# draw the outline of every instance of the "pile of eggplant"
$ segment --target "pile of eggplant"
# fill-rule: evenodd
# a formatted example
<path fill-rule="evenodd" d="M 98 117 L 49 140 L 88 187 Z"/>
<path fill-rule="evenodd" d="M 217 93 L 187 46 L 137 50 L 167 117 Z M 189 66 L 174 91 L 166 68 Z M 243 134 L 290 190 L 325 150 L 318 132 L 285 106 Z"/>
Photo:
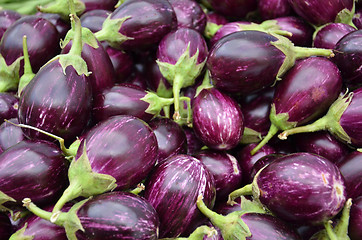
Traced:
<path fill-rule="evenodd" d="M 102 0 L 0 0 L 0 240 L 23 240 L 152 240 L 161 239 L 222 240 L 362 240 L 362 1 L 356 0 Z"/>

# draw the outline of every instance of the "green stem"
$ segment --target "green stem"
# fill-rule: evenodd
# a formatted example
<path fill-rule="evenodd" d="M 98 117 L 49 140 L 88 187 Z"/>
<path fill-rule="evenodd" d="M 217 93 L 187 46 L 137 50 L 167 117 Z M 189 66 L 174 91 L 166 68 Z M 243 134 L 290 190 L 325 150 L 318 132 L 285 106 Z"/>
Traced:
<path fill-rule="evenodd" d="M 208 208 L 205 204 L 202 199 L 202 198 L 201 194 L 198 198 L 196 203 L 199 210 L 208 218 L 212 221 L 220 216 L 220 215 L 213 211 Z"/>
<path fill-rule="evenodd" d="M 83 44 L 82 41 L 82 28 L 80 20 L 77 16 L 75 10 L 74 4 L 74 0 L 69 0 L 69 3 L 71 15 L 71 19 L 73 18 L 74 20 L 74 24 L 73 26 L 73 21 L 71 20 L 72 24 L 72 28 L 74 28 L 74 37 L 72 46 L 69 52 L 70 55 L 74 55 L 81 56 Z"/>
<path fill-rule="evenodd" d="M 192 122 L 192 114 L 191 99 L 188 97 L 180 97 L 181 102 L 182 101 L 185 101 L 187 104 L 187 119 L 186 123 L 189 124 Z"/>
<path fill-rule="evenodd" d="M 255 148 L 250 151 L 251 155 L 253 155 L 258 151 L 267 143 L 268 143 L 271 138 L 279 131 L 278 127 L 274 124 L 272 123 L 267 134 L 263 139 Z"/>
<path fill-rule="evenodd" d="M 316 121 L 315 122 L 308 125 L 298 127 L 283 131 L 282 133 L 278 135 L 279 139 L 284 140 L 290 135 L 297 134 L 297 133 L 314 132 L 324 130 L 327 128 L 328 124 L 328 122 L 332 121 L 328 115 L 325 115 L 325 116 Z"/>
<path fill-rule="evenodd" d="M 130 191 L 129 192 L 133 194 L 138 195 L 143 191 L 145 190 L 145 185 L 143 183 L 139 183 L 141 184 L 138 184 L 136 188 Z"/>
<path fill-rule="evenodd" d="M 228 199 L 227 204 L 232 205 L 233 205 L 237 202 L 234 201 L 235 199 L 244 195 L 252 195 L 252 184 L 248 184 L 241 188 L 233 191 L 233 192 L 230 193 Z"/>
<path fill-rule="evenodd" d="M 173 83 L 173 89 L 174 107 L 174 114 L 173 116 L 174 120 L 179 120 L 180 118 L 180 94 L 181 88 L 183 84 L 183 78 L 180 74 L 176 74 Z"/>
<path fill-rule="evenodd" d="M 170 106 L 164 106 L 163 109 L 164 115 L 166 118 L 170 118 Z"/>
<path fill-rule="evenodd" d="M 329 49 L 317 48 L 310 48 L 294 46 L 295 58 L 298 59 L 306 58 L 312 56 L 318 56 L 333 57 L 334 55 L 333 50 Z"/>
<path fill-rule="evenodd" d="M 324 226 L 326 231 L 329 238 L 329 240 L 338 240 L 337 236 L 336 235 L 333 230 L 332 225 L 331 226 L 332 221 L 328 221 L 324 223 Z"/>
<path fill-rule="evenodd" d="M 350 214 L 350 210 L 352 205 L 352 199 L 350 198 L 346 201 L 345 206 L 342 212 L 342 216 L 341 216 L 339 221 L 336 227 L 335 228 L 335 232 L 338 238 L 341 239 L 346 239 L 346 237 L 348 234 L 348 230 Z"/>
<path fill-rule="evenodd" d="M 27 42 L 27 37 L 25 34 L 23 37 L 23 48 L 24 64 L 24 74 L 33 74 L 32 68 L 30 62 L 28 51 Z"/>
<path fill-rule="evenodd" d="M 50 221 L 52 214 L 51 212 L 48 212 L 38 207 L 33 203 L 32 203 L 30 198 L 25 198 L 24 200 L 23 198 L 23 203 L 26 208 L 31 212 L 37 216 L 43 219 Z M 54 223 L 60 226 L 62 226 L 56 223 Z"/>

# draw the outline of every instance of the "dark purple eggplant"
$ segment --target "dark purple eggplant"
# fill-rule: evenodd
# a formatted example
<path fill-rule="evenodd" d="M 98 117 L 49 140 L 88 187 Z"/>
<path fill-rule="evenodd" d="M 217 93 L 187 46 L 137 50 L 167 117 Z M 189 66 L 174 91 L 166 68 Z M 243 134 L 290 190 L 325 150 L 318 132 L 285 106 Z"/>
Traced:
<path fill-rule="evenodd" d="M 166 35 L 159 44 L 157 52 L 157 63 L 162 74 L 169 82 L 173 86 L 174 108 L 174 118 L 176 121 L 180 120 L 180 92 L 181 88 L 189 87 L 195 84 L 195 80 L 201 73 L 205 65 L 208 49 L 205 40 L 201 34 L 195 30 L 188 28 L 179 28 L 179 29 Z"/>
<path fill-rule="evenodd" d="M 290 129 L 316 119 L 325 113 L 333 102 L 336 100 L 342 89 L 342 81 L 339 70 L 335 64 L 326 58 L 318 57 L 311 57 L 295 63 L 296 64 L 276 87 L 269 117 L 271 122 L 271 125 L 268 133 L 258 145 L 251 153 L 255 154 L 259 148 L 269 141 L 279 130 L 285 130 Z"/>
<path fill-rule="evenodd" d="M 5 122 L 0 125 L 0 151 L 2 152 L 22 141 L 25 137 L 21 128 L 17 127 L 10 123 Z M 12 119 L 8 119 L 8 121 L 13 123 L 18 124 L 18 122 L 17 118 L 10 118 Z"/>
<path fill-rule="evenodd" d="M 344 83 L 350 88 L 354 89 L 362 86 L 362 46 L 361 48 L 362 40 L 362 30 L 358 30 L 350 33 L 341 38 L 337 43 L 334 51 L 336 56 L 333 58 L 338 67 L 341 71 Z"/>
<path fill-rule="evenodd" d="M 10 235 L 12 234 L 12 226 L 9 217 L 4 213 L 0 213 L 0 238 L 6 240 L 4 239 L 9 239 Z"/>
<path fill-rule="evenodd" d="M 357 151 L 354 151 L 349 154 L 341 161 L 337 164 L 343 176 L 344 176 L 347 193 L 348 197 L 353 199 L 357 197 L 362 196 L 362 164 L 361 166 L 362 158 L 362 153 Z"/>
<path fill-rule="evenodd" d="M 86 13 L 93 10 L 104 10 L 113 11 L 117 3 L 117 0 L 101 0 L 103 1 L 95 0 L 81 0 L 85 5 L 85 13 Z"/>
<path fill-rule="evenodd" d="M 273 154 L 269 154 L 262 157 L 257 160 L 252 167 L 250 173 L 250 179 L 254 179 L 255 175 L 264 167 L 269 164 L 276 159 L 286 154 L 276 153 L 271 153 Z"/>
<path fill-rule="evenodd" d="M 273 19 L 279 17 L 284 17 L 290 15 L 291 9 L 288 0 L 259 0 L 258 3 L 258 9 L 261 17 L 266 20 L 267 19 Z"/>
<path fill-rule="evenodd" d="M 355 28 L 347 24 L 341 23 L 330 23 L 316 30 L 314 34 L 313 45 L 314 47 L 321 48 L 333 49 L 335 48 L 337 43 L 341 38 L 347 34 L 356 30 Z"/>
<path fill-rule="evenodd" d="M 201 7 L 196 1 L 192 0 L 169 0 L 169 1 L 173 8 L 175 12 L 177 19 L 178 28 L 190 28 L 195 30 L 201 33 L 201 34 L 204 32 L 207 20 L 206 15 Z"/>
<path fill-rule="evenodd" d="M 255 0 L 231 0 L 227 1 L 213 0 L 205 0 L 205 2 L 209 4 L 215 11 L 225 16 L 233 18 L 243 18 L 249 13 L 257 9 L 257 1 Z"/>
<path fill-rule="evenodd" d="M 215 34 L 218 30 L 219 29 L 229 21 L 222 15 L 211 11 L 208 12 L 206 12 L 207 21 L 205 29 L 204 34 L 205 37 L 210 38 L 215 35 Z"/>
<path fill-rule="evenodd" d="M 18 104 L 19 100 L 17 97 L 12 94 L 7 92 L 2 92 L 4 93 L 0 93 L 0 124 L 4 122 L 5 119 L 9 119 L 12 118 L 17 117 L 18 108 Z"/>
<path fill-rule="evenodd" d="M 358 28 L 356 29 L 362 29 L 362 8 L 358 9 L 356 9 L 355 14 L 352 20 L 353 24 Z"/>
<path fill-rule="evenodd" d="M 106 47 L 105 45 L 105 49 L 112 63 L 115 73 L 115 79 L 114 79 L 116 83 L 121 83 L 126 81 L 127 79 L 131 74 L 133 70 L 133 67 L 134 61 L 132 57 L 129 53 L 126 52 L 112 47 L 107 45 Z"/>
<path fill-rule="evenodd" d="M 0 53 L 5 59 L 8 65 L 12 63 L 21 56 L 23 55 L 23 36 L 26 35 L 28 40 L 28 49 L 33 70 L 36 72 L 49 60 L 60 52 L 59 43 L 60 39 L 59 34 L 55 26 L 46 19 L 33 15 L 31 16 L 25 16 L 19 19 L 10 26 L 4 34 L 0 46 Z"/>
<path fill-rule="evenodd" d="M 141 239 L 150 240 L 154 240 L 158 239 L 158 228 L 160 223 L 156 212 L 152 205 L 143 198 L 131 193 L 116 191 L 111 193 L 102 194 L 92 198 L 81 201 L 76 204 L 67 212 L 60 213 L 59 217 L 55 224 L 63 226 L 67 234 L 68 239 L 73 240 L 86 240 L 90 239 L 99 240 L 109 240 L 124 239 L 137 240 Z M 31 202 L 31 199 L 24 199 L 24 205 L 32 212 L 37 215 L 41 215 L 45 219 L 50 220 L 51 213 L 40 209 Z"/>
<path fill-rule="evenodd" d="M 286 139 L 290 135 L 298 133 L 309 132 L 314 132 L 323 130 L 327 130 L 338 139 L 347 144 L 350 144 L 355 147 L 362 147 L 362 126 L 360 121 L 361 117 L 360 115 L 361 113 L 360 109 L 362 105 L 362 88 L 358 88 L 352 92 L 341 95 L 330 107 L 328 111 L 325 116 L 310 124 L 303 126 L 298 127 L 283 131 L 282 133 L 277 136 L 281 139 Z"/>
<path fill-rule="evenodd" d="M 277 217 L 291 223 L 306 224 L 317 224 L 324 223 L 338 214 L 343 207 L 347 196 L 343 177 L 337 166 L 323 157 L 313 154 L 301 152 L 287 155 L 276 159 L 258 172 L 254 178 L 253 183 L 233 192 L 229 195 L 230 201 L 241 194 L 253 194 L 253 196 Z"/>
<path fill-rule="evenodd" d="M 239 144 L 244 130 L 243 115 L 241 110 L 235 100 L 215 88 L 211 88 L 207 89 L 203 89 L 194 100 L 192 108 L 193 114 L 193 128 L 195 133 L 204 144 L 211 148 L 219 150 L 228 150 L 233 148 Z"/>
<path fill-rule="evenodd" d="M 164 97 L 167 98 L 172 97 L 173 93 L 172 92 L 172 86 L 168 81 L 162 74 L 156 61 L 152 60 L 147 64 L 146 68 L 146 72 L 148 77 L 147 80 L 148 87 L 153 91 L 157 93 L 160 97 Z"/>
<path fill-rule="evenodd" d="M 64 39 L 64 38 L 69 30 L 70 30 L 70 24 L 62 19 L 58 14 L 47 13 L 37 12 L 36 15 L 45 19 L 52 23 L 56 28 L 59 34 L 60 39 Z"/>
<path fill-rule="evenodd" d="M 158 145 L 158 154 L 157 163 L 159 164 L 163 162 L 167 158 L 174 155 L 178 154 L 182 154 L 186 153 L 186 147 L 187 141 L 186 136 L 181 126 L 174 121 L 168 118 L 157 118 L 147 122 L 153 131 L 156 136 Z"/>
<path fill-rule="evenodd" d="M 183 126 L 183 129 L 186 135 L 187 141 L 187 151 L 186 151 L 188 155 L 193 155 L 200 151 L 201 149 L 204 145 L 201 140 L 197 137 L 193 129 L 194 128 L 186 127 L 188 126 Z"/>
<path fill-rule="evenodd" d="M 196 206 L 197 196 L 202 195 L 208 207 L 212 208 L 214 204 L 216 191 L 214 184 L 214 180 L 211 174 L 199 160 L 188 155 L 174 155 L 156 167 L 149 177 L 146 183 L 145 197 L 156 210 L 160 218 L 160 237 L 175 237 L 194 227 L 196 222 L 203 216 Z"/>
<path fill-rule="evenodd" d="M 175 13 L 170 3 L 166 0 L 127 0 L 122 4 L 107 18 L 103 24 L 103 29 L 95 34 L 99 41 L 107 41 L 112 46 L 118 48 L 126 48 L 134 50 L 140 48 L 145 49 L 157 44 L 166 34 L 175 29 L 177 25 L 177 21 Z"/>
<path fill-rule="evenodd" d="M 353 204 L 351 208 L 350 214 L 349 225 L 348 233 L 351 240 L 360 240 L 362 237 L 362 196 L 359 197 L 353 200 Z"/>
<path fill-rule="evenodd" d="M 236 189 L 240 187 L 242 181 L 242 177 L 243 173 L 239 164 L 235 157 L 223 151 L 209 150 L 203 150 L 198 153 L 194 156 L 202 162 L 213 176 L 215 181 L 216 193 L 216 201 L 221 201 L 226 200 L 229 193 Z"/>
<path fill-rule="evenodd" d="M 11 10 L 0 10 L 0 42 L 4 33 L 14 22 L 20 18 L 21 18 L 21 16 L 18 12 Z"/>
<path fill-rule="evenodd" d="M 303 152 L 308 152 L 317 154 L 326 158 L 332 162 L 337 163 L 347 155 L 350 151 L 347 145 L 337 140 L 337 139 L 327 132 L 316 132 L 314 133 L 310 133 L 300 134 L 295 136 L 294 140 L 296 144 L 298 151 Z"/>
<path fill-rule="evenodd" d="M 312 55 L 333 56 L 332 50 L 313 48 L 296 47 L 286 38 L 281 36 L 258 31 L 240 31 L 228 35 L 218 41 L 210 51 L 207 62 L 207 67 L 210 72 L 210 76 L 216 88 L 228 93 L 244 95 L 252 93 L 272 85 L 274 82 L 282 77 L 286 71 L 293 67 L 296 59 L 305 58 Z"/>
<path fill-rule="evenodd" d="M 45 204 L 56 199 L 67 183 L 66 176 L 66 160 L 57 146 L 52 143 L 44 141 L 31 141 L 25 140 L 8 149 L 0 155 L 0 188 L 2 192 L 20 202 L 27 197 L 31 197 L 35 203 L 41 204 Z"/>
<path fill-rule="evenodd" d="M 82 27 L 85 27 L 89 29 L 94 33 L 100 31 L 102 28 L 103 23 L 106 18 L 112 13 L 111 11 L 99 9 L 95 9 L 87 12 L 81 15 L 80 19 Z"/>
<path fill-rule="evenodd" d="M 308 22 L 314 25 L 321 25 L 335 21 L 339 12 L 345 9 L 351 10 L 353 5 L 353 0 L 328 0 L 327 2 L 323 1 L 309 0 L 289 0 L 289 3 L 293 9 L 297 14 L 303 18 Z"/>

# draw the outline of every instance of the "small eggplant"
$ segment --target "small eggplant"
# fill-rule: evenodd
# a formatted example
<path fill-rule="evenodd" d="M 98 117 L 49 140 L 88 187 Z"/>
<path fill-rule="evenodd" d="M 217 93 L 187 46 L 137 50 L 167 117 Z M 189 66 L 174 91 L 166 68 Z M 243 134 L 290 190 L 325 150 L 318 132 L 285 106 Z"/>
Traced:
<path fill-rule="evenodd" d="M 264 20 L 269 19 L 273 19 L 278 17 L 282 17 L 289 16 L 291 11 L 291 7 L 289 4 L 288 0 L 259 0 L 258 4 L 258 8 L 260 15 Z"/>
<path fill-rule="evenodd" d="M 62 19 L 58 14 L 47 13 L 37 12 L 36 15 L 45 19 L 52 23 L 56 28 L 59 34 L 60 39 L 64 39 L 64 38 L 69 30 L 70 30 L 70 24 Z"/>
<path fill-rule="evenodd" d="M 353 199 L 357 197 L 362 196 L 362 168 L 361 164 L 362 160 L 362 153 L 358 151 L 354 151 L 349 154 L 341 161 L 337 164 L 343 176 L 344 176 L 347 193 L 348 197 Z"/>
<path fill-rule="evenodd" d="M 347 24 L 341 23 L 330 23 L 325 25 L 324 25 L 320 28 L 317 29 L 314 34 L 313 45 L 315 47 L 320 48 L 335 49 L 337 42 L 343 37 L 349 33 L 354 31 L 357 30 L 353 27 Z"/>
<path fill-rule="evenodd" d="M 160 237 L 176 237 L 194 227 L 196 222 L 203 216 L 196 206 L 196 200 L 199 195 L 203 196 L 207 205 L 211 208 L 214 204 L 216 192 L 212 175 L 198 159 L 187 155 L 174 155 L 156 167 L 149 177 L 145 185 L 146 186 L 145 197 L 156 210 L 160 218 Z"/>
<path fill-rule="evenodd" d="M 103 1 L 95 0 L 80 0 L 84 3 L 85 7 L 85 13 L 86 13 L 93 10 L 102 10 L 113 11 L 117 3 L 117 0 L 101 0 Z"/>
<path fill-rule="evenodd" d="M 0 124 L 4 122 L 5 119 L 9 119 L 12 118 L 17 117 L 18 107 L 18 103 L 19 99 L 15 96 L 13 94 L 6 92 L 2 93 L 0 93 Z"/>
<path fill-rule="evenodd" d="M 213 10 L 214 8 L 215 12 L 217 12 L 225 16 L 227 16 L 231 18 L 238 18 L 238 19 L 246 17 L 247 14 L 257 9 L 257 1 L 255 0 L 231 0 L 227 1 L 219 0 L 206 0 L 203 2 L 205 2 L 210 5 Z"/>
<path fill-rule="evenodd" d="M 133 70 L 133 67 L 134 61 L 131 55 L 128 53 L 122 50 L 116 49 L 106 44 L 105 49 L 108 54 L 113 66 L 115 73 L 115 82 L 117 83 L 121 83 L 126 82 L 129 76 L 130 77 Z"/>
<path fill-rule="evenodd" d="M 187 151 L 186 151 L 188 155 L 193 155 L 200 151 L 201 149 L 204 145 L 201 140 L 197 137 L 193 129 L 194 128 L 186 127 L 188 126 L 183 126 L 183 129 L 186 135 L 187 141 Z"/>
<path fill-rule="evenodd" d="M 4 33 L 14 22 L 20 18 L 21 18 L 21 16 L 18 12 L 11 10 L 0 10 L 0 42 Z"/>
<path fill-rule="evenodd" d="M 351 240 L 360 240 L 362 237 L 362 196 L 359 197 L 353 200 L 353 204 L 351 208 L 350 216 L 348 233 Z"/>
<path fill-rule="evenodd" d="M 255 175 L 264 167 L 269 164 L 276 159 L 286 154 L 276 153 L 278 154 L 269 154 L 262 157 L 257 160 L 252 167 L 251 171 L 250 172 L 250 179 L 254 179 Z"/>
<path fill-rule="evenodd" d="M 17 118 L 12 118 L 7 121 L 12 122 L 11 123 L 4 122 L 0 126 L 0 152 L 4 151 L 18 143 L 22 141 L 25 137 L 21 128 L 17 127 L 10 123 L 17 124 L 18 124 L 18 122 Z"/>
<path fill-rule="evenodd" d="M 85 27 L 89 29 L 94 33 L 101 30 L 104 20 L 113 12 L 109 11 L 100 9 L 96 9 L 85 13 L 80 17 L 80 19 L 82 27 Z"/>

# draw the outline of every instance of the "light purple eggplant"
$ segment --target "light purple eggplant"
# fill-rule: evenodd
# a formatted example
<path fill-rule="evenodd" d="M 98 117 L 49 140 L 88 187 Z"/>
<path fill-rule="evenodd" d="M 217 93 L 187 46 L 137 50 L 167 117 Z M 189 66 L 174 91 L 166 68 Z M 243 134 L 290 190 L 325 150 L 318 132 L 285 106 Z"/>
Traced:
<path fill-rule="evenodd" d="M 199 222 L 202 215 L 197 208 L 196 201 L 198 196 L 202 195 L 206 204 L 211 208 L 214 204 L 216 191 L 214 184 L 214 180 L 211 174 L 199 160 L 188 155 L 174 155 L 155 168 L 150 175 L 146 183 L 145 197 L 157 211 L 160 219 L 160 237 L 176 237 L 194 227 L 196 222 Z"/>
<path fill-rule="evenodd" d="M 347 34 L 356 30 L 355 28 L 347 24 L 341 23 L 330 23 L 326 25 L 325 26 L 324 24 L 322 28 L 317 29 L 315 33 L 314 32 L 313 46 L 319 48 L 335 49 L 337 43 L 341 38 Z"/>
<path fill-rule="evenodd" d="M 285 130 L 290 129 L 316 119 L 326 113 L 331 104 L 336 100 L 342 89 L 342 80 L 339 69 L 333 62 L 325 58 L 319 57 L 311 57 L 299 61 L 296 64 L 276 87 L 269 117 L 271 122 L 271 125 L 268 133 L 258 145 L 251 153 L 255 154 L 261 146 L 266 143 L 280 130 Z"/>
<path fill-rule="evenodd" d="M 175 13 L 170 3 L 166 0 L 127 0 L 122 4 L 105 20 L 102 30 L 95 34 L 99 41 L 107 41 L 112 46 L 118 48 L 126 48 L 134 50 L 140 48 L 145 49 L 157 44 L 166 34 L 175 29 L 177 25 L 177 21 Z M 115 38 L 107 36 L 114 32 L 120 33 Z"/>
<path fill-rule="evenodd" d="M 317 154 L 326 158 L 332 162 L 337 163 L 345 157 L 350 152 L 350 148 L 345 144 L 339 141 L 328 132 L 317 132 L 313 133 L 308 133 L 296 135 L 294 138 L 295 143 L 299 152 L 308 152 Z"/>
<path fill-rule="evenodd" d="M 12 226 L 9 217 L 4 213 L 0 213 L 0 238 L 3 239 L 9 239 L 12 233 Z"/>
<path fill-rule="evenodd" d="M 218 41 L 209 52 L 207 63 L 207 67 L 210 72 L 210 76 L 215 87 L 228 93 L 243 95 L 249 94 L 270 86 L 278 79 L 284 75 L 286 71 L 293 67 L 296 59 L 300 59 L 315 55 L 329 56 L 333 55 L 332 50 L 313 48 L 296 47 L 286 38 L 281 36 L 258 31 L 240 31 L 228 35 Z"/>
<path fill-rule="evenodd" d="M 335 55 L 334 60 L 341 72 L 344 82 L 349 88 L 354 89 L 362 86 L 362 49 L 361 45 L 362 41 L 362 30 L 358 30 L 350 33 L 341 38 L 337 43 L 334 51 Z"/>
<path fill-rule="evenodd" d="M 362 238 L 362 196 L 360 196 L 353 200 L 353 204 L 351 208 L 348 233 L 351 240 L 358 240 Z"/>
<path fill-rule="evenodd" d="M 204 32 L 207 20 L 206 14 L 205 13 L 199 4 L 194 0 L 169 0 L 169 1 L 173 8 L 175 12 L 177 18 L 177 22 L 178 28 L 184 28 L 182 27 L 190 28 L 194 29 L 202 34 Z"/>
<path fill-rule="evenodd" d="M 5 119 L 9 119 L 12 118 L 17 117 L 18 107 L 19 107 L 18 104 L 19 100 L 14 94 L 7 92 L 2 92 L 4 93 L 0 93 L 0 123 L 3 123 Z"/>
<path fill-rule="evenodd" d="M 181 154 L 186 154 L 186 147 L 187 141 L 186 136 L 181 126 L 174 121 L 168 118 L 155 118 L 148 122 L 149 125 L 153 131 L 156 136 L 158 145 L 158 153 L 157 164 L 161 164 L 167 158 L 174 155 Z"/>
<path fill-rule="evenodd" d="M 330 107 L 326 115 L 314 122 L 310 124 L 303 126 L 298 127 L 283 131 L 282 133 L 277 136 L 281 139 L 286 139 L 289 135 L 306 132 L 314 132 L 323 130 L 327 130 L 338 139 L 343 142 L 357 148 L 362 147 L 362 126 L 359 120 L 361 111 L 360 112 L 362 97 L 362 88 L 358 88 L 358 89 L 340 96 Z"/>
<path fill-rule="evenodd" d="M 208 89 L 203 89 L 194 100 L 192 108 L 193 114 L 193 128 L 195 133 L 204 144 L 213 149 L 222 150 L 228 150 L 237 146 L 241 140 L 244 129 L 243 116 L 241 109 L 235 100 L 229 96 L 213 87 Z"/>
<path fill-rule="evenodd" d="M 0 155 L 0 191 L 12 198 L 20 203 L 25 197 L 31 197 L 36 204 L 47 204 L 56 199 L 67 184 L 66 175 L 66 160 L 57 146 L 52 143 L 44 141 L 34 141 L 24 140 L 8 149 Z"/>
<path fill-rule="evenodd" d="M 291 7 L 289 4 L 288 0 L 259 0 L 258 5 L 258 10 L 260 14 L 260 15 L 264 20 L 269 19 L 273 19 L 278 17 L 282 17 L 289 16 L 291 11 Z"/>
<path fill-rule="evenodd" d="M 289 0 L 290 5 L 296 13 L 310 23 L 318 26 L 335 21 L 339 12 L 345 9 L 351 10 L 353 5 L 353 0 L 328 0 L 327 2 L 314 0 Z"/>
<path fill-rule="evenodd" d="M 223 201 L 227 200 L 228 194 L 241 186 L 242 179 L 243 173 L 241 168 L 238 162 L 235 157 L 228 153 L 223 151 L 211 150 L 203 150 L 198 153 L 194 156 L 202 162 L 213 176 L 215 181 L 216 193 L 216 201 Z"/>
<path fill-rule="evenodd" d="M 13 146 L 18 143 L 25 139 L 22 129 L 10 123 L 5 122 L 0 125 L 0 152 L 2 152 Z M 17 118 L 11 118 L 7 120 L 15 124 L 19 124 Z"/>
<path fill-rule="evenodd" d="M 0 42 L 4 33 L 14 22 L 20 18 L 21 18 L 21 16 L 18 12 L 11 10 L 0 10 Z"/>
<path fill-rule="evenodd" d="M 95 9 L 90 11 L 89 11 L 81 15 L 80 19 L 82 27 L 85 27 L 89 29 L 94 33 L 99 31 L 103 28 L 102 27 L 104 21 L 112 12 L 108 10 L 99 9 Z"/>
<path fill-rule="evenodd" d="M 357 151 L 354 151 L 347 155 L 346 155 L 344 159 L 337 164 L 343 176 L 344 176 L 347 193 L 348 197 L 353 199 L 362 196 L 362 168 L 361 164 L 362 160 L 362 153 Z"/>
<path fill-rule="evenodd" d="M 253 11 L 257 9 L 257 1 L 255 0 L 232 0 L 228 1 L 212 0 L 206 0 L 205 2 L 209 4 L 215 12 L 217 12 L 221 14 L 230 18 L 244 18 L 248 13 Z"/>

